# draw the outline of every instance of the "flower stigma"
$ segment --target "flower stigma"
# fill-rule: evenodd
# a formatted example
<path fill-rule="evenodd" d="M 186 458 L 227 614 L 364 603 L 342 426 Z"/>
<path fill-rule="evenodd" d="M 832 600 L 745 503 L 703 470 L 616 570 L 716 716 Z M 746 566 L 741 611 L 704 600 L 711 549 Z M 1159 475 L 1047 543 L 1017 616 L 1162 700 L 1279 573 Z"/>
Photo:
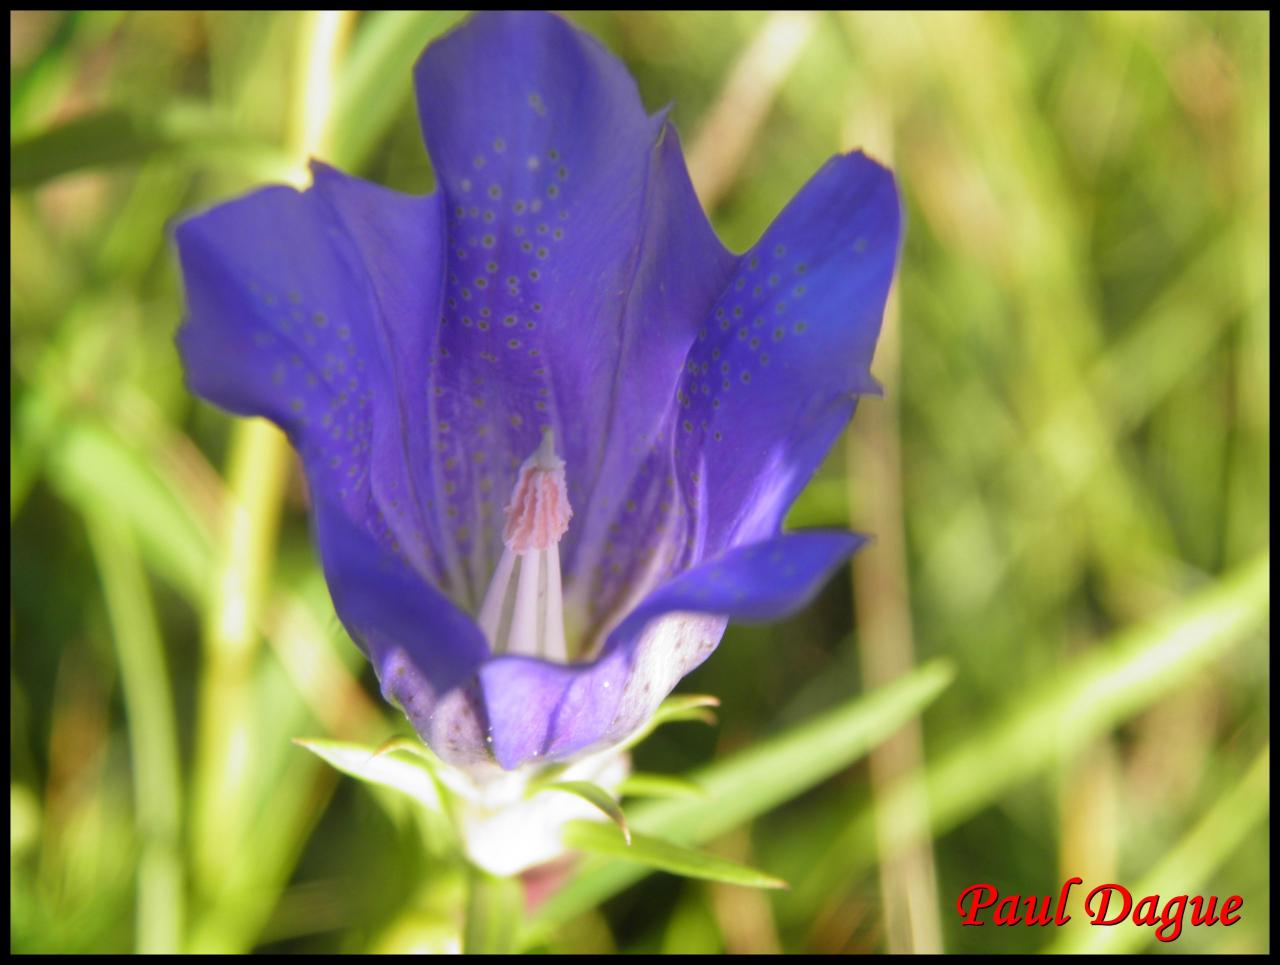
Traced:
<path fill-rule="evenodd" d="M 504 550 L 484 598 L 477 620 L 494 654 L 510 654 L 537 657 L 562 663 L 569 661 L 564 629 L 560 563 L 558 547 L 572 516 L 565 479 L 565 463 L 555 452 L 553 433 L 548 427 L 537 450 L 522 463 L 505 511 Z"/>

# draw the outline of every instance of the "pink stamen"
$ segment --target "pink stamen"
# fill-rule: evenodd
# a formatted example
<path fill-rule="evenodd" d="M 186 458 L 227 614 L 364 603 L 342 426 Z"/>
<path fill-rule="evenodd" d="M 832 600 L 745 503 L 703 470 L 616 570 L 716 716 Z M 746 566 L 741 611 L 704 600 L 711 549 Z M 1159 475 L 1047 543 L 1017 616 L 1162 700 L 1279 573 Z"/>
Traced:
<path fill-rule="evenodd" d="M 568 528 L 572 513 L 567 494 L 564 461 L 555 455 L 549 431 L 538 450 L 522 464 L 509 504 L 505 508 L 504 543 L 517 554 L 547 549 L 558 543 Z"/>
<path fill-rule="evenodd" d="M 537 451 L 522 464 L 505 514 L 504 549 L 476 618 L 494 653 L 533 656 L 564 663 L 568 658 L 564 626 L 558 545 L 572 518 L 565 480 L 565 463 L 555 453 L 551 432 L 547 430 Z"/>

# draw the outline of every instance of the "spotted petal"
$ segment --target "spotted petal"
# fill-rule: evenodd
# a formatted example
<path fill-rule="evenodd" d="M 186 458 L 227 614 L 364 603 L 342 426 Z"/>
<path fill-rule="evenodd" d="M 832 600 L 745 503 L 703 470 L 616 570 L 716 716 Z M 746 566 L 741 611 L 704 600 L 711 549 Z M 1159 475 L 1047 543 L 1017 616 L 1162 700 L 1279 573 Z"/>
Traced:
<path fill-rule="evenodd" d="M 688 557 L 695 560 L 730 546 L 774 535 L 783 515 L 850 418 L 858 395 L 878 391 L 869 368 L 899 250 L 900 208 L 892 174 L 861 153 L 833 158 L 816 174 L 739 263 L 737 274 L 718 300 L 689 355 L 681 388 L 675 459 L 686 500 L 697 505 L 701 525 Z"/>
<path fill-rule="evenodd" d="M 734 261 L 716 240 L 692 193 L 674 132 L 661 115 L 649 117 L 625 68 L 592 39 L 555 16 L 532 13 L 482 13 L 426 51 L 416 70 L 422 127 L 448 214 L 447 279 L 437 365 L 437 412 L 428 428 L 440 453 L 452 535 L 467 565 L 473 603 L 477 604 L 499 554 L 497 514 L 522 460 L 538 446 L 543 426 L 554 428 L 578 521 L 563 546 L 567 584 L 596 567 L 629 481 L 640 472 L 664 420 L 685 353 L 707 308 L 728 278 Z"/>
<path fill-rule="evenodd" d="M 740 258 L 707 310 L 685 357 L 675 395 L 663 401 L 666 421 L 640 472 L 616 488 L 626 496 L 612 517 L 600 561 L 574 589 L 590 595 L 596 619 L 586 636 L 593 641 L 646 593 L 670 574 L 730 547 L 775 535 L 784 514 L 852 414 L 857 395 L 879 390 L 868 372 L 899 248 L 900 214 L 896 188 L 889 172 L 863 155 L 855 154 L 831 160 L 787 207 L 757 245 Z"/>
<path fill-rule="evenodd" d="M 486 758 L 484 709 L 476 698 L 473 672 L 488 655 L 488 647 L 476 623 L 394 554 L 382 546 L 366 530 L 354 524 L 342 509 L 322 498 L 313 505 L 312 518 L 325 577 L 338 617 L 373 665 L 385 698 L 401 708 L 422 738 L 440 754 L 462 764 Z"/>
<path fill-rule="evenodd" d="M 317 166 L 315 186 L 303 193 L 282 186 L 264 189 L 186 220 L 175 229 L 189 312 L 177 340 L 192 391 L 240 415 L 262 415 L 280 424 L 302 456 L 310 488 L 442 586 L 450 587 L 448 547 L 438 537 L 436 486 L 422 442 L 412 428 L 427 419 L 426 359 L 439 297 L 439 271 L 430 269 L 442 261 L 443 229 L 438 197 L 409 198 Z"/>

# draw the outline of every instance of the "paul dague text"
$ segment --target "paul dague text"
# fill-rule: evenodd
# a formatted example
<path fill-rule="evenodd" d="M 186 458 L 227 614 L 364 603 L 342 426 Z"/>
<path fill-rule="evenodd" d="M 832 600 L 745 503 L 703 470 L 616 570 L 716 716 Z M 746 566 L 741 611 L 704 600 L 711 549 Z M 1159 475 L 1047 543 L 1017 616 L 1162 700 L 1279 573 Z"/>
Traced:
<path fill-rule="evenodd" d="M 1237 894 L 1220 901 L 1218 897 L 1177 895 L 1162 902 L 1160 895 L 1148 895 L 1135 900 L 1130 891 L 1121 884 L 1107 883 L 1098 885 L 1085 895 L 1084 908 L 1088 918 L 1094 926 L 1115 926 L 1129 920 L 1135 925 L 1153 926 L 1157 939 L 1164 942 L 1174 941 L 1180 936 L 1188 910 L 1190 926 L 1232 925 L 1239 921 L 1244 900 Z M 1072 877 L 1064 883 L 1055 901 L 1051 896 L 1022 896 L 1014 894 L 1001 897 L 996 887 L 985 883 L 971 885 L 961 892 L 957 901 L 957 910 L 965 926 L 981 926 L 987 923 L 978 916 L 987 909 L 993 909 L 990 920 L 994 925 L 1062 926 L 1072 919 L 1065 909 L 1072 889 L 1084 881 L 1078 877 Z"/>

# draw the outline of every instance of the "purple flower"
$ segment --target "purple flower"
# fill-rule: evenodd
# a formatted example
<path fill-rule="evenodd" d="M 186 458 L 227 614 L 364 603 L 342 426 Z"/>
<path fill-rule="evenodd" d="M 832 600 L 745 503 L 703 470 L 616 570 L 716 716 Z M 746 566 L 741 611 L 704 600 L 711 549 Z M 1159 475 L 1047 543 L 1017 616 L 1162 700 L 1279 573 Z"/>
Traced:
<path fill-rule="evenodd" d="M 834 157 L 813 177 L 749 252 L 733 256 L 718 242 L 693 194 L 675 131 L 663 111 L 649 117 L 626 70 L 595 41 L 551 14 L 485 14 L 430 46 L 415 69 L 421 123 L 440 188 L 428 197 L 404 196 L 314 163 L 311 189 L 269 187 L 191 218 L 176 229 L 188 309 L 178 340 L 191 390 L 234 413 L 269 417 L 287 432 L 306 469 L 321 560 L 338 615 L 373 664 L 387 699 L 400 705 L 426 744 L 454 764 L 493 759 L 504 768 L 567 757 L 617 742 L 644 722 L 674 685 L 716 647 L 728 618 L 771 620 L 804 604 L 861 539 L 847 532 L 779 533 L 782 517 L 852 414 L 858 394 L 877 391 L 868 369 L 899 247 L 900 205 L 891 173 L 861 154 Z"/>

